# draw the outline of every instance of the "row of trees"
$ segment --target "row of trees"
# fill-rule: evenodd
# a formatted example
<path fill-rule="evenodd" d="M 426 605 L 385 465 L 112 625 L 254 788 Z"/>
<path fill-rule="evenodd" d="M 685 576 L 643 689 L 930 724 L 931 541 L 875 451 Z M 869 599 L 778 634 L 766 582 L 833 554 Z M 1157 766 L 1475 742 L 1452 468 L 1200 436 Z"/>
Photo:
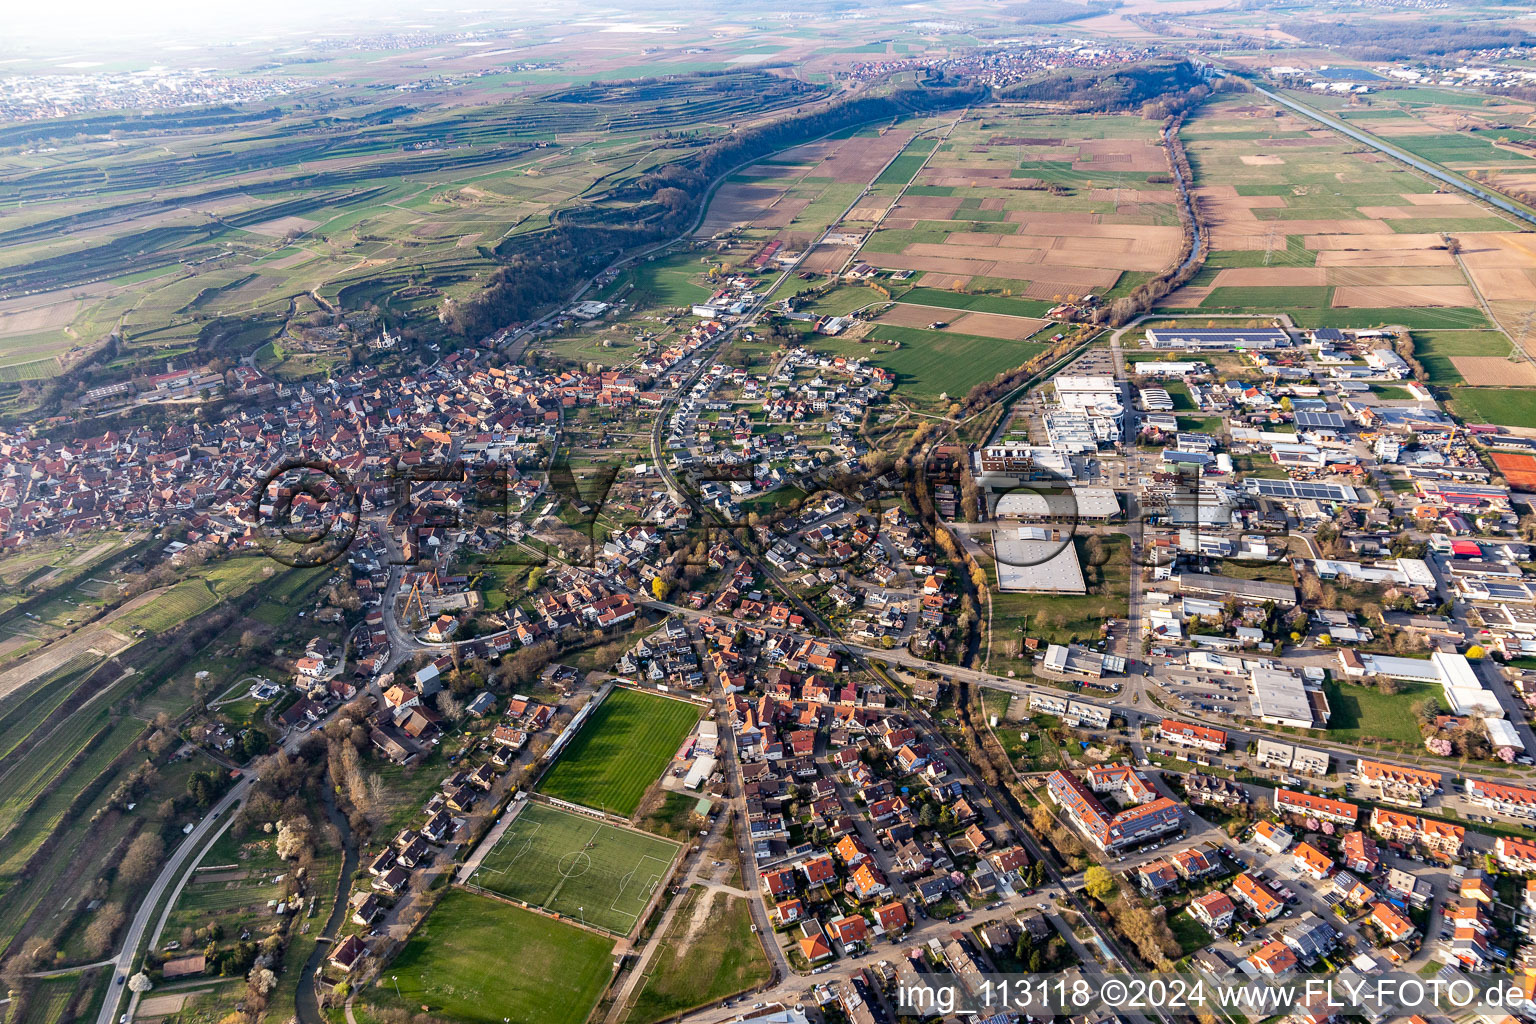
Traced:
<path fill-rule="evenodd" d="M 452 335 L 472 341 L 506 325 L 529 320 L 537 311 L 559 302 L 583 273 L 594 272 L 620 252 L 681 235 L 693 224 L 711 184 L 734 167 L 771 153 L 851 126 L 917 112 L 963 107 L 986 94 L 983 86 L 963 88 L 922 87 L 898 89 L 888 94 L 843 101 L 809 113 L 801 113 L 723 137 L 684 160 L 668 163 L 583 205 L 555 212 L 550 229 L 509 238 L 497 252 L 508 263 L 479 295 L 464 301 L 447 300 L 440 308 L 440 320 Z"/>
<path fill-rule="evenodd" d="M 1486 22 L 1464 20 L 1370 19 L 1332 22 L 1300 21 L 1288 22 L 1286 31 L 1309 42 L 1338 48 L 1353 57 L 1363 60 L 1397 60 L 1428 56 L 1438 56 L 1466 51 L 1512 47 L 1525 49 L 1536 45 L 1536 37 L 1520 29 Z"/>
<path fill-rule="evenodd" d="M 1190 281 L 1203 265 L 1206 254 L 1206 249 L 1196 250 L 1200 232 L 1196 219 L 1198 215 L 1192 198 L 1183 188 L 1195 178 L 1179 134 L 1184 114 L 1180 113 L 1166 123 L 1163 130 L 1164 142 L 1171 162 L 1180 180 L 1180 200 L 1176 206 L 1183 234 L 1183 242 L 1173 266 L 1163 273 L 1137 286 L 1131 293 L 1095 310 L 1093 322 L 1120 327 L 1152 308 L 1158 301 Z"/>

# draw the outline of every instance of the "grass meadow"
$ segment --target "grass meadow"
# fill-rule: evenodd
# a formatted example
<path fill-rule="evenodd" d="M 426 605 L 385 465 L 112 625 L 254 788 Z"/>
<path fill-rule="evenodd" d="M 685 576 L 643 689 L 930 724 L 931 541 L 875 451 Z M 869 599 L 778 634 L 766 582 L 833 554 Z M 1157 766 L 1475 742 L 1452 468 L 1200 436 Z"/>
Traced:
<path fill-rule="evenodd" d="M 591 716 L 543 778 L 538 789 L 546 795 L 627 817 L 633 814 L 646 790 L 654 783 L 700 717 L 700 708 L 690 703 L 620 687 L 615 688 Z"/>
<path fill-rule="evenodd" d="M 501 1024 L 506 1020 L 552 1024 L 583 1024 L 611 976 L 613 939 L 490 898 L 458 889 L 447 892 L 383 975 L 379 986 L 368 991 L 369 1000 L 414 1011 L 423 1007 L 434 1017 L 469 1024 Z"/>

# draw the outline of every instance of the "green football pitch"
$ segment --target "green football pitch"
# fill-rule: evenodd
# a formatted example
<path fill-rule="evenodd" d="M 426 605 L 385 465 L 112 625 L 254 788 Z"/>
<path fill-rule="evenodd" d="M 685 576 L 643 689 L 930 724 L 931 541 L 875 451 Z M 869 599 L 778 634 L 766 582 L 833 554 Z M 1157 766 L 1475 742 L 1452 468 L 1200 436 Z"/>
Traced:
<path fill-rule="evenodd" d="M 544 1024 L 582 1024 L 612 977 L 613 939 L 500 901 L 457 888 L 448 890 L 388 969 L 380 984 L 358 993 L 363 1002 L 405 1011 L 397 1019 L 406 1019 L 423 1006 L 430 1006 L 432 1019 L 452 1020 L 461 1024 L 501 1024 L 506 1020 Z M 370 1012 L 362 1020 L 382 1020 L 384 1016 Z"/>
<path fill-rule="evenodd" d="M 609 825 L 596 819 L 538 803 L 528 803 L 475 871 L 471 881 L 480 887 L 620 935 L 629 934 L 676 855 L 678 843 Z"/>
<path fill-rule="evenodd" d="M 538 791 L 556 798 L 627 817 L 634 813 L 649 786 L 658 778 L 700 717 L 701 708 L 688 702 L 616 687 L 591 715 L 540 782 Z"/>

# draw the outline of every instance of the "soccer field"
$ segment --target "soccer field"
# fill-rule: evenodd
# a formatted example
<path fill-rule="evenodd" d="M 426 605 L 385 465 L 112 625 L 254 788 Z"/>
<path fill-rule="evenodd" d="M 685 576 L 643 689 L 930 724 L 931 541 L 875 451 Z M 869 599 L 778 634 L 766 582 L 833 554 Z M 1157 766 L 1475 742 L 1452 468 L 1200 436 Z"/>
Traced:
<path fill-rule="evenodd" d="M 538 790 L 550 796 L 627 817 L 633 814 L 649 786 L 657 779 L 701 715 L 701 708 L 687 702 L 616 687 L 594 712 L 540 782 Z"/>
<path fill-rule="evenodd" d="M 496 900 L 459 889 L 448 891 L 388 969 L 388 982 L 359 993 L 364 1003 L 412 1011 L 430 1005 L 432 1017 L 471 1024 L 499 1024 L 506 1020 L 547 1024 L 582 1024 L 612 976 L 613 939 Z"/>
<path fill-rule="evenodd" d="M 676 853 L 678 843 L 610 826 L 598 820 L 538 803 L 527 804 L 470 879 L 480 887 L 624 936 L 631 932 Z"/>

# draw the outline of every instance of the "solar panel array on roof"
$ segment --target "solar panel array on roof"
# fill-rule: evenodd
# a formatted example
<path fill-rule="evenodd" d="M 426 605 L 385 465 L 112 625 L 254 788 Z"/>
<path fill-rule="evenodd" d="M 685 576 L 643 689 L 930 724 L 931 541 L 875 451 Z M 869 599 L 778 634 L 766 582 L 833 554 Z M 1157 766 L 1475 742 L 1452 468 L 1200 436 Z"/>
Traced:
<path fill-rule="evenodd" d="M 1244 482 L 1248 492 L 1273 497 L 1295 499 L 1306 499 L 1341 502 L 1356 500 L 1356 493 L 1352 487 L 1311 481 L 1297 481 L 1286 479 L 1257 479 L 1251 478 Z"/>
<path fill-rule="evenodd" d="M 1299 428 L 1314 429 L 1343 429 L 1345 425 L 1344 420 L 1335 412 L 1297 411 L 1294 416 L 1295 425 Z"/>
<path fill-rule="evenodd" d="M 1483 585 L 1486 591 L 1488 599 L 1494 601 L 1524 602 L 1530 599 L 1530 592 L 1525 586 L 1514 584 L 1504 584 L 1493 582 L 1485 582 Z"/>

